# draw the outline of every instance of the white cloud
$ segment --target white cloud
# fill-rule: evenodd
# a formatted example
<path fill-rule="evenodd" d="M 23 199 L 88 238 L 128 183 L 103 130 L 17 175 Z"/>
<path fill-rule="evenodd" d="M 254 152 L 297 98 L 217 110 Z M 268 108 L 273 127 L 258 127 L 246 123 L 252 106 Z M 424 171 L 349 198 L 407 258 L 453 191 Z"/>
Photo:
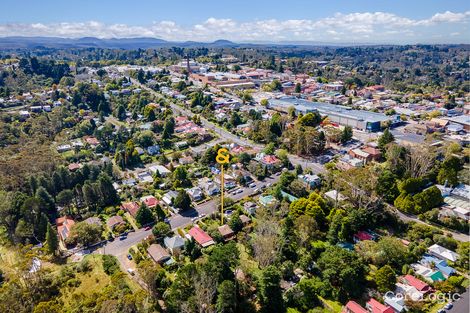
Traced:
<path fill-rule="evenodd" d="M 212 17 L 200 23 L 190 26 L 183 26 L 171 21 L 158 21 L 148 25 L 136 26 L 124 24 L 105 24 L 98 21 L 78 22 L 73 23 L 69 22 L 46 24 L 42 23 L 24 24 L 0 24 L 0 36 L 55 36 L 75 38 L 87 36 L 92 36 L 100 38 L 153 37 L 178 41 L 192 40 L 207 41 L 219 39 L 225 39 L 237 41 L 279 41 L 284 40 L 307 41 L 329 41 L 327 40 L 354 42 L 400 42 L 404 35 L 416 41 L 421 41 L 432 38 L 438 35 L 445 38 L 452 33 L 453 39 L 467 38 L 463 41 L 468 42 L 470 35 L 467 29 L 462 29 L 462 25 L 470 22 L 470 11 L 462 12 L 447 12 L 437 13 L 427 19 L 413 19 L 386 12 L 337 13 L 332 16 L 315 20 L 305 19 L 276 20 L 272 19 L 241 22 L 231 19 L 220 19 Z"/>

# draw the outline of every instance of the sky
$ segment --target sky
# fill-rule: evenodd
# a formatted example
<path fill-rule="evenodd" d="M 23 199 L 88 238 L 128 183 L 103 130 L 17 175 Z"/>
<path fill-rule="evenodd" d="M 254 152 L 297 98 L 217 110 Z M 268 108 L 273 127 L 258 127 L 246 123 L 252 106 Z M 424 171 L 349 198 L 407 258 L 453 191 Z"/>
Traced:
<path fill-rule="evenodd" d="M 0 0 L 0 37 L 11 36 L 51 36 L 73 38 L 92 36 L 102 38 L 154 37 L 172 41 L 211 41 L 221 39 L 231 40 L 237 42 L 299 42 L 303 41 L 329 43 L 391 43 L 395 44 L 432 43 L 470 43 L 470 0 L 305 0 L 236 0 L 165 0 L 20 0 L 14 1 Z"/>

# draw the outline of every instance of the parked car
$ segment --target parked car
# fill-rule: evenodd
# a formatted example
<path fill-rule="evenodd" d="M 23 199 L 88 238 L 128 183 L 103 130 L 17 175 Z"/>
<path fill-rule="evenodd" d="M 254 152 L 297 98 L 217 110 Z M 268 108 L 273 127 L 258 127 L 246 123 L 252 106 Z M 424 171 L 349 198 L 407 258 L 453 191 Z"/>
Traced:
<path fill-rule="evenodd" d="M 134 274 L 135 276 L 135 270 L 131 268 L 129 268 L 128 267 L 127 272 L 133 276 Z"/>
<path fill-rule="evenodd" d="M 127 256 L 128 260 L 132 260 L 133 259 L 131 254 L 127 254 Z"/>
<path fill-rule="evenodd" d="M 255 188 L 256 186 L 256 184 L 254 183 L 250 183 L 248 186 L 251 188 Z"/>
<path fill-rule="evenodd" d="M 119 240 L 125 240 L 127 238 L 127 234 L 123 234 L 125 235 L 121 235 L 119 238 Z"/>
<path fill-rule="evenodd" d="M 450 302 L 448 303 L 444 306 L 445 311 L 446 310 L 450 310 L 453 306 L 454 305 Z"/>
<path fill-rule="evenodd" d="M 146 231 L 147 231 L 151 229 L 151 226 L 148 226 L 143 229 Z"/>

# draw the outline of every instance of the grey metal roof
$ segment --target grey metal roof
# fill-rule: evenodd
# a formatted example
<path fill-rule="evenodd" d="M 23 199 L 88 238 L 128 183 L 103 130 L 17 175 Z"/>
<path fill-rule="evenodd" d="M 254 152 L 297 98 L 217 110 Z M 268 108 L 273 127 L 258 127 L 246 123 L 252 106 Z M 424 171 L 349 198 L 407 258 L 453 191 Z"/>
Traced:
<path fill-rule="evenodd" d="M 358 120 L 362 120 L 368 122 L 380 122 L 394 119 L 393 116 L 388 116 L 384 114 L 380 113 L 372 112 L 368 111 L 351 109 L 350 107 L 345 106 L 319 102 L 314 102 L 302 99 L 295 98 L 289 97 L 284 97 L 279 99 L 273 99 L 269 100 L 270 104 L 277 106 L 287 107 L 292 106 L 296 107 L 298 109 L 307 111 L 310 110 L 317 110 L 320 114 L 341 116 Z"/>

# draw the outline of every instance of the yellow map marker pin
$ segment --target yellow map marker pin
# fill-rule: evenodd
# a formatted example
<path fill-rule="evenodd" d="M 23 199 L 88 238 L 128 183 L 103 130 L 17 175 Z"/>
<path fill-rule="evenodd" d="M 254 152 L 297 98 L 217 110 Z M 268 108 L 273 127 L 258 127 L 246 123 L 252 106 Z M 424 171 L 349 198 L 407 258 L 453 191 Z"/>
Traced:
<path fill-rule="evenodd" d="M 221 225 L 223 225 L 224 211 L 224 164 L 230 163 L 229 162 L 230 156 L 229 151 L 225 148 L 221 148 L 217 151 L 216 162 L 221 165 L 221 180 L 220 178 L 221 184 Z"/>

